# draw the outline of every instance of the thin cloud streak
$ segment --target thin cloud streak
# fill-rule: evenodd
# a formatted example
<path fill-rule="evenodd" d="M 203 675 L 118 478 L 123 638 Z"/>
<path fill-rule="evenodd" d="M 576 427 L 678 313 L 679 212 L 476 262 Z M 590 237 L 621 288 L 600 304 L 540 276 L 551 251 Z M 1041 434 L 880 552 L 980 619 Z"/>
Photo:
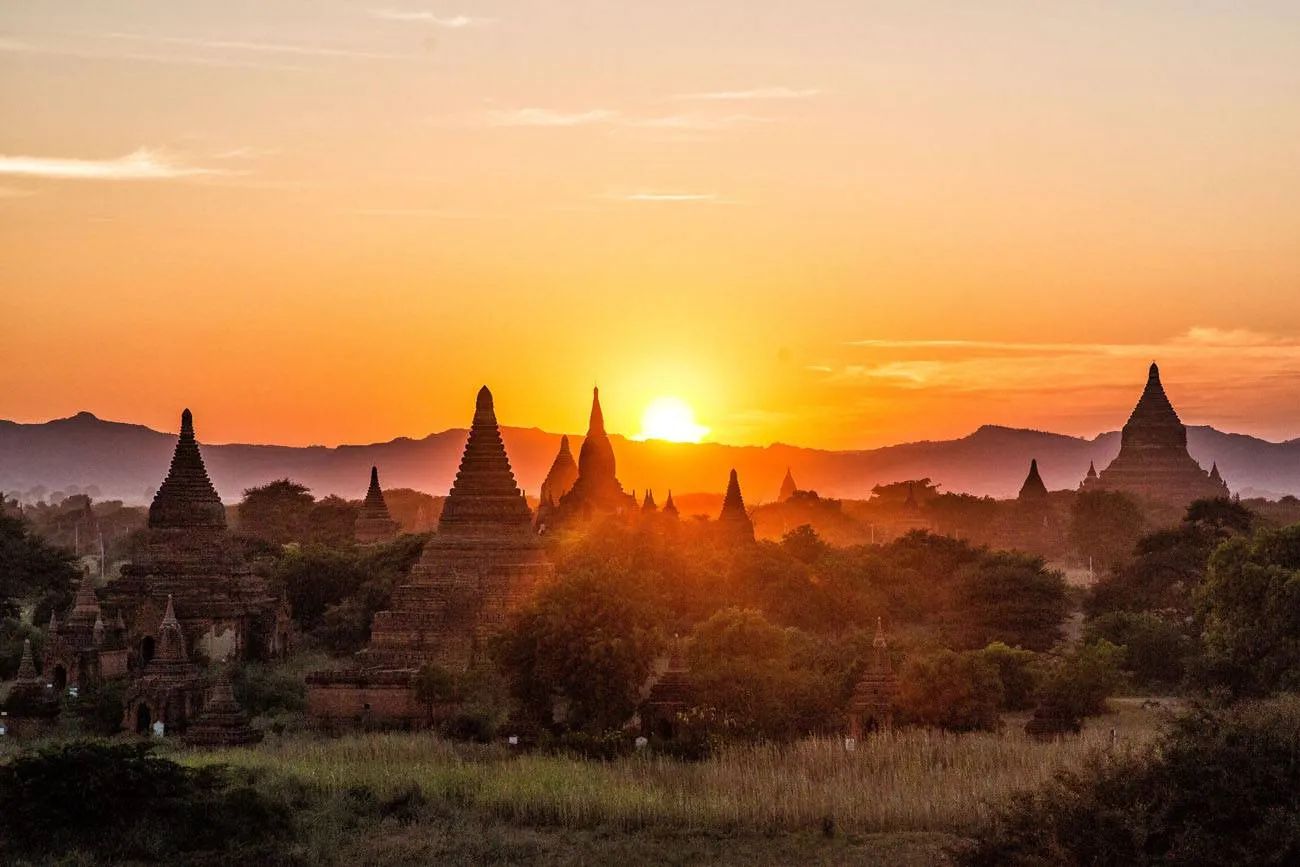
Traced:
<path fill-rule="evenodd" d="M 61 180 L 163 180 L 229 174 L 223 171 L 176 163 L 160 152 L 146 148 L 141 148 L 130 154 L 118 158 L 97 160 L 78 158 L 18 156 L 0 155 L 0 175 L 6 175 Z"/>
<path fill-rule="evenodd" d="M 824 92 L 818 89 L 799 89 L 787 87 L 764 87 L 744 90 L 721 91 L 678 94 L 671 98 L 676 100 L 695 101 L 751 101 L 774 100 L 800 100 L 814 98 Z"/>
<path fill-rule="evenodd" d="M 144 34 L 120 32 L 92 32 L 83 34 L 96 39 L 140 42 L 149 44 L 166 45 L 298 56 L 410 62 L 419 59 L 414 55 L 374 52 L 352 49 L 282 43 L 270 43 L 177 36 L 159 36 Z"/>
<path fill-rule="evenodd" d="M 391 9 L 372 9 L 371 15 L 382 20 L 428 24 L 437 27 L 447 29 L 462 29 L 481 26 L 487 26 L 495 23 L 497 19 L 488 17 L 478 17 L 463 15 L 441 16 L 429 11 L 407 11 Z"/>
<path fill-rule="evenodd" d="M 615 120 L 618 116 L 617 112 L 600 109 L 568 113 L 543 108 L 530 107 L 524 108 L 488 111 L 484 117 L 485 122 L 492 126 L 513 127 L 571 127 L 603 124 Z"/>
<path fill-rule="evenodd" d="M 306 67 L 272 62 L 171 54 L 154 54 L 131 51 L 99 51 L 31 44 L 9 39 L 0 39 L 0 52 L 17 53 L 45 56 L 74 58 L 89 60 L 125 61 L 207 67 L 304 72 Z"/>
<path fill-rule="evenodd" d="M 679 203 L 707 203 L 720 204 L 729 202 L 716 193 L 705 193 L 662 191 L 652 191 L 648 190 L 623 193 L 607 193 L 597 197 L 600 198 L 626 202 Z"/>

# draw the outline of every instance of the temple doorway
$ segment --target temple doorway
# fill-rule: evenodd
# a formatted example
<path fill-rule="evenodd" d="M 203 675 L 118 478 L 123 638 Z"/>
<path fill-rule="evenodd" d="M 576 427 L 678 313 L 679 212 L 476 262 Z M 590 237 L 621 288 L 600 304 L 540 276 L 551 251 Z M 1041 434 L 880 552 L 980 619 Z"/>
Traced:
<path fill-rule="evenodd" d="M 151 636 L 145 636 L 141 642 L 140 655 L 142 667 L 148 664 L 154 657 L 155 651 L 155 639 Z"/>
<path fill-rule="evenodd" d="M 135 732 L 140 735 L 148 735 L 151 733 L 152 721 L 150 710 L 147 704 L 142 703 L 137 707 L 135 726 Z"/>
<path fill-rule="evenodd" d="M 61 691 L 65 689 L 67 685 L 67 669 L 62 665 L 56 665 L 53 672 L 52 679 L 52 684 L 56 690 Z"/>

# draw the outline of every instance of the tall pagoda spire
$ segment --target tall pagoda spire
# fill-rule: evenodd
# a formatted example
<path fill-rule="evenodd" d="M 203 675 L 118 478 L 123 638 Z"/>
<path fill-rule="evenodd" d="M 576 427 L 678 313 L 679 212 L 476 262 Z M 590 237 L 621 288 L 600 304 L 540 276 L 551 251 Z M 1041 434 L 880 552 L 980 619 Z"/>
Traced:
<path fill-rule="evenodd" d="M 149 509 L 148 526 L 152 529 L 190 529 L 199 528 L 222 529 L 226 527 L 225 509 L 207 473 L 195 436 L 192 413 L 186 408 L 182 415 L 180 433 L 168 474 L 162 483 Z"/>
<path fill-rule="evenodd" d="M 785 502 L 791 498 L 797 492 L 797 487 L 792 475 L 792 470 L 788 467 L 779 491 L 778 502 Z"/>
<path fill-rule="evenodd" d="M 521 490 L 517 486 L 503 442 L 495 414 L 493 398 L 487 386 L 483 386 L 477 396 L 475 414 L 458 472 L 439 519 L 439 534 L 471 534 L 508 531 L 531 532 L 532 515 Z"/>
<path fill-rule="evenodd" d="M 377 467 L 372 466 L 369 486 L 365 498 L 354 523 L 354 535 L 357 541 L 363 544 L 388 541 L 396 537 L 399 527 L 398 523 L 391 518 L 379 480 Z"/>
<path fill-rule="evenodd" d="M 157 642 L 157 650 L 153 662 L 166 663 L 187 662 L 187 657 L 183 634 L 180 624 L 176 616 L 172 597 L 169 593 L 167 600 L 167 604 L 159 626 L 159 634 Z"/>
<path fill-rule="evenodd" d="M 88 568 L 83 570 L 83 574 L 76 593 L 74 604 L 69 620 L 84 620 L 88 622 L 94 621 L 100 615 L 100 606 L 95 591 L 94 580 Z"/>
<path fill-rule="evenodd" d="M 662 510 L 663 514 L 675 518 L 679 518 L 679 511 L 674 502 L 671 490 L 669 490 L 667 498 Z"/>
<path fill-rule="evenodd" d="M 593 388 L 593 398 L 588 431 L 579 452 L 578 464 L 580 480 L 585 480 L 584 486 L 594 486 L 602 488 L 615 481 L 615 457 L 605 429 L 598 388 Z"/>
<path fill-rule="evenodd" d="M 1018 500 L 1022 502 L 1045 500 L 1048 496 L 1048 491 L 1040 475 L 1036 459 L 1032 459 L 1028 475 L 1021 488 L 1018 495 Z"/>
<path fill-rule="evenodd" d="M 38 673 L 35 666 L 30 637 L 24 639 L 22 656 L 17 673 L 17 680 L 21 683 L 33 683 L 37 681 Z"/>
<path fill-rule="evenodd" d="M 652 490 L 647 489 L 644 498 L 641 508 L 642 513 L 654 513 L 659 511 L 654 499 Z"/>
<path fill-rule="evenodd" d="M 737 471 L 733 468 L 730 473 L 727 489 L 719 519 L 719 523 L 738 535 L 753 540 L 754 532 L 752 522 L 746 511 L 738 480 Z"/>

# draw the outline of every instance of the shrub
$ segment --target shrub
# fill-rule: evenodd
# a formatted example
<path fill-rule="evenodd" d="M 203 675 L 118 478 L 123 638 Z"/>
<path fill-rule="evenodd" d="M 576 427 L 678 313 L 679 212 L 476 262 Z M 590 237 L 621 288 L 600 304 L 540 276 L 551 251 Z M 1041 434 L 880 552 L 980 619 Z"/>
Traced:
<path fill-rule="evenodd" d="M 1104 639 L 1125 649 L 1123 668 L 1132 675 L 1135 685 L 1149 689 L 1171 688 L 1178 685 L 1183 679 L 1188 658 L 1192 652 L 1192 642 L 1180 625 L 1153 612 L 1131 612 L 1115 611 L 1096 617 L 1088 625 L 1084 639 L 1089 642 Z"/>
<path fill-rule="evenodd" d="M 1198 710 L 1181 719 L 1159 747 L 1142 753 L 1095 759 L 1079 773 L 1062 773 L 1043 791 L 1016 797 L 971 849 L 958 856 L 959 863 L 972 867 L 1013 864 L 1252 865 L 1300 863 L 1300 702 L 1292 696 L 1284 701 L 1244 706 L 1222 716 Z"/>
<path fill-rule="evenodd" d="M 108 745 L 81 741 L 25 753 L 0 768 L 0 854 L 12 859 L 87 853 L 99 860 L 115 863 L 125 860 L 228 863 L 238 858 L 267 858 L 294 835 L 289 807 L 273 801 L 223 768 L 188 769 L 152 754 L 149 744 Z"/>
<path fill-rule="evenodd" d="M 1018 648 L 1012 648 L 1001 642 L 993 642 L 980 652 L 981 656 L 996 668 L 1002 688 L 1002 709 L 1013 711 L 1027 710 L 1033 706 L 1038 677 L 1034 667 L 1039 657 L 1034 652 Z"/>
<path fill-rule="evenodd" d="M 932 656 L 910 658 L 900 672 L 897 704 L 905 719 L 919 724 L 957 731 L 996 730 L 1000 724 L 999 709 L 1003 699 L 998 669 L 979 652 L 958 653 L 944 649 Z"/>

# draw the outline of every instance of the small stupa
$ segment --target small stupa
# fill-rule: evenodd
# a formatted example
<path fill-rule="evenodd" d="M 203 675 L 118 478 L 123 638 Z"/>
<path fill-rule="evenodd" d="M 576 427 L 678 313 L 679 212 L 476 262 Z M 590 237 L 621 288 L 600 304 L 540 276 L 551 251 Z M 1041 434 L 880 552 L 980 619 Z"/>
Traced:
<path fill-rule="evenodd" d="M 362 544 L 370 544 L 391 541 L 397 537 L 400 524 L 391 518 L 379 480 L 377 467 L 372 466 L 368 490 L 354 525 L 355 539 Z"/>
<path fill-rule="evenodd" d="M 798 489 L 789 467 L 787 471 L 781 485 L 778 497 L 778 502 L 786 502 L 794 496 Z"/>
<path fill-rule="evenodd" d="M 1022 503 L 1040 503 L 1048 500 L 1048 490 L 1040 475 L 1036 459 L 1032 459 L 1028 474 L 1019 492 L 1017 499 Z"/>
<path fill-rule="evenodd" d="M 249 718 L 234 696 L 233 687 L 227 668 L 223 666 L 220 670 L 214 686 L 209 690 L 198 718 L 185 732 L 184 739 L 188 745 L 200 747 L 227 747 L 244 745 L 261 742 L 264 733 L 250 726 Z"/>
<path fill-rule="evenodd" d="M 754 530 L 752 522 L 746 510 L 739 484 L 737 471 L 733 468 L 730 472 L 729 480 L 722 509 L 718 519 L 718 524 L 730 537 L 754 541 Z"/>

